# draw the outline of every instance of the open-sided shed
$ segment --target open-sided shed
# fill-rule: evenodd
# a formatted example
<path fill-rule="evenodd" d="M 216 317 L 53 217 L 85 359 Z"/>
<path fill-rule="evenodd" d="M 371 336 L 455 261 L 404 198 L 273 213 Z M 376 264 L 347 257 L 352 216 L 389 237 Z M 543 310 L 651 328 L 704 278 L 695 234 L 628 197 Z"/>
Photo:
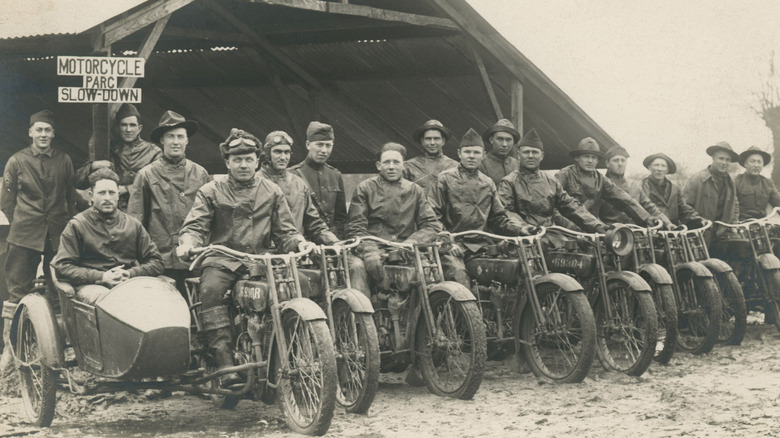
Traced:
<path fill-rule="evenodd" d="M 225 171 L 216 146 L 236 126 L 262 137 L 273 129 L 287 130 L 295 140 L 293 162 L 303 158 L 306 126 L 312 119 L 334 124 L 337 142 L 330 162 L 346 173 L 372 172 L 377 148 L 386 141 L 402 142 L 414 156 L 422 152 L 411 140 L 411 131 L 429 119 L 438 119 L 455 132 L 444 151 L 453 156 L 458 139 L 471 127 L 481 132 L 501 117 L 512 119 L 522 133 L 534 127 L 546 145 L 545 168 L 557 168 L 569 163 L 567 152 L 584 136 L 594 136 L 605 149 L 614 141 L 537 67 L 505 39 L 464 0 L 122 0 L 127 6 L 122 11 L 111 10 L 100 0 L 81 0 L 73 11 L 56 11 L 57 29 L 30 25 L 20 31 L 0 30 L 0 163 L 27 144 L 27 116 L 46 107 L 54 110 L 58 119 L 56 143 L 72 155 L 76 163 L 88 159 L 90 137 L 96 139 L 94 154 L 104 155 L 107 114 L 117 106 L 57 103 L 57 86 L 81 86 L 81 77 L 56 76 L 56 56 L 141 56 L 147 58 L 145 78 L 124 81 L 122 85 L 143 89 L 141 109 L 146 138 L 165 110 L 172 109 L 200 123 L 200 130 L 190 141 L 188 156 L 214 173 Z M 13 9 L 4 19 L 15 21 Z"/>

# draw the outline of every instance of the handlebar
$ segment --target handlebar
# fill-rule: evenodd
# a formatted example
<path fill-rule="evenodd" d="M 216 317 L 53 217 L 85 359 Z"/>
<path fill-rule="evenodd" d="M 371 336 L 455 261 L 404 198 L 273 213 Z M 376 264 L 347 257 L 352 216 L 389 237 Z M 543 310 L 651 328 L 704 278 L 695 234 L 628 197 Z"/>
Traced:
<path fill-rule="evenodd" d="M 221 245 L 209 245 L 205 247 L 192 248 L 189 253 L 197 256 L 190 265 L 190 270 L 194 270 L 207 255 L 214 253 L 220 253 L 237 259 L 254 260 L 270 261 L 274 259 L 288 260 L 292 258 L 299 258 L 310 254 L 316 246 L 312 244 L 308 248 L 303 251 L 296 252 L 292 252 L 285 254 L 252 254 L 246 253 Z"/>
<path fill-rule="evenodd" d="M 468 235 L 479 235 L 489 237 L 497 240 L 512 241 L 516 243 L 520 241 L 525 241 L 530 242 L 542 237 L 546 232 L 546 228 L 541 226 L 537 228 L 538 232 L 529 236 L 506 236 L 498 235 L 483 231 L 477 230 L 470 230 L 454 233 L 449 233 L 452 238 Z"/>
<path fill-rule="evenodd" d="M 354 248 L 359 245 L 362 239 L 359 237 L 356 238 L 343 240 L 343 241 L 336 242 L 330 245 L 320 245 L 320 249 L 324 251 L 325 250 L 330 250 L 334 251 L 339 252 L 343 250 L 348 250 Z"/>
<path fill-rule="evenodd" d="M 373 236 L 359 236 L 360 241 L 365 241 L 370 240 L 374 241 L 390 246 L 394 246 L 399 248 L 408 249 L 413 249 L 413 245 L 411 244 L 396 242 L 390 241 L 379 237 Z"/>
<path fill-rule="evenodd" d="M 546 230 L 553 230 L 561 232 L 572 236 L 589 238 L 593 238 L 594 236 L 599 237 L 603 237 L 606 235 L 603 233 L 588 233 L 575 231 L 558 225 L 548 226 Z"/>

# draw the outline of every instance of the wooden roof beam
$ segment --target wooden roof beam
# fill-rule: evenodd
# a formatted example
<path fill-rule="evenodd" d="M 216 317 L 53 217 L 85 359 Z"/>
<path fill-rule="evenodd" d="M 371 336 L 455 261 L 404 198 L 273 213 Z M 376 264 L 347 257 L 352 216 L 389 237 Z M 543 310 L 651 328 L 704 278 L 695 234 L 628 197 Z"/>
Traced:
<path fill-rule="evenodd" d="M 477 49 L 475 48 L 473 44 L 470 44 L 471 51 L 477 65 L 477 68 L 490 101 L 497 119 L 504 119 L 503 114 L 495 93 L 495 92 L 483 60 Z"/>
<path fill-rule="evenodd" d="M 106 47 L 147 26 L 160 20 L 194 1 L 195 0 L 157 0 L 146 5 L 134 12 L 126 15 L 121 16 L 117 19 L 97 28 L 99 33 L 93 45 L 97 47 Z"/>
<path fill-rule="evenodd" d="M 242 0 L 251 3 L 259 3 L 335 14 L 356 16 L 378 20 L 399 22 L 416 26 L 431 27 L 450 30 L 461 30 L 459 26 L 452 20 L 447 18 L 435 17 L 389 10 L 367 6 L 351 4 L 344 2 L 339 3 L 317 0 Z"/>

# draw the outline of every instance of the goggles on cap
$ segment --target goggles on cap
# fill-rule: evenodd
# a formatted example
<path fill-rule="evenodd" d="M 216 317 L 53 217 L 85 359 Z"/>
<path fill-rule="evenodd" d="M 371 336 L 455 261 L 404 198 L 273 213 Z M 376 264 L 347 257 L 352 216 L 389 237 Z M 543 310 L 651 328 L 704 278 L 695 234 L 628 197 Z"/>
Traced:
<path fill-rule="evenodd" d="M 255 147 L 258 147 L 257 143 L 254 140 L 246 138 L 240 137 L 229 142 L 228 146 L 233 147 L 238 145 L 242 143 Z"/>
<path fill-rule="evenodd" d="M 284 134 L 277 134 L 279 135 L 274 135 L 271 140 L 271 145 L 275 145 L 284 144 L 292 145 L 294 143 L 293 142 L 292 138 L 288 135 Z"/>

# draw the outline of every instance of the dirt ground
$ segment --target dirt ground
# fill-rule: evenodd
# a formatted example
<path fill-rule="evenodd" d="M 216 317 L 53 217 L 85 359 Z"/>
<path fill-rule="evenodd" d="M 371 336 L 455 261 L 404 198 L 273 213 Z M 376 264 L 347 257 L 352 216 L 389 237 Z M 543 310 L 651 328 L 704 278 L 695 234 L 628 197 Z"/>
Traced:
<path fill-rule="evenodd" d="M 654 364 L 645 375 L 637 378 L 606 371 L 596 365 L 582 384 L 554 385 L 537 381 L 532 374 L 517 374 L 514 363 L 490 362 L 479 392 L 471 401 L 444 399 L 429 394 L 425 388 L 414 388 L 404 384 L 401 374 L 383 374 L 379 392 L 368 416 L 347 414 L 338 408 L 328 435 L 343 437 L 390 437 L 423 436 L 443 437 L 514 436 L 554 437 L 729 436 L 780 436 L 780 336 L 774 327 L 759 324 L 756 315 L 751 315 L 746 338 L 741 346 L 718 346 L 711 354 L 700 356 L 676 353 L 668 367 Z M 0 437 L 22 436 L 37 437 L 145 436 L 184 437 L 241 437 L 246 436 L 287 437 L 296 436 L 286 426 L 277 407 L 242 400 L 234 411 L 218 411 L 210 402 L 193 396 L 176 393 L 169 398 L 148 400 L 142 395 L 114 394 L 106 396 L 79 397 L 60 393 L 56 415 L 51 429 L 38 430 L 25 424 L 20 398 L 0 398 Z"/>

